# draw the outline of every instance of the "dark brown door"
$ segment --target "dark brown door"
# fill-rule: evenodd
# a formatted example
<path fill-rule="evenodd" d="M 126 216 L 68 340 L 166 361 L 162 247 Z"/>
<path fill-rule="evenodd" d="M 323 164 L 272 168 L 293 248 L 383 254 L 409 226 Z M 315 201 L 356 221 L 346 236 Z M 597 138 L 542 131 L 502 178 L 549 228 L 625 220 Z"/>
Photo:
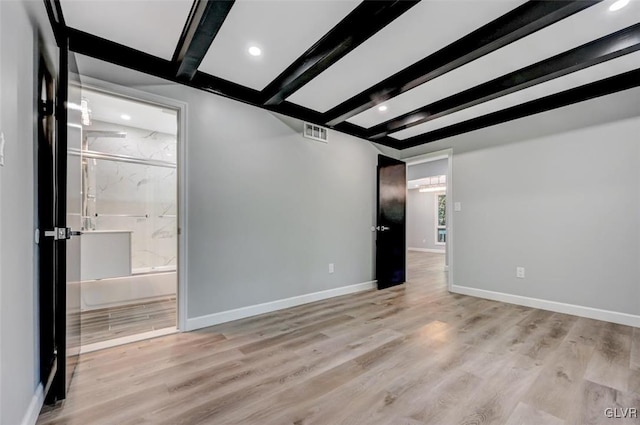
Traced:
<path fill-rule="evenodd" d="M 376 273 L 379 290 L 404 283 L 406 278 L 406 248 L 405 244 L 406 220 L 406 164 L 401 161 L 379 154 L 377 172 L 377 198 L 376 257 Z"/>
<path fill-rule="evenodd" d="M 81 186 L 81 168 L 80 164 L 81 128 L 79 120 L 75 113 L 69 114 L 68 105 L 81 103 L 78 86 L 69 87 L 69 79 L 77 80 L 77 75 L 68 71 L 68 51 L 61 46 L 58 78 L 55 82 L 45 60 L 41 61 L 39 80 L 40 101 L 38 151 L 38 202 L 40 311 L 41 379 L 44 385 L 46 403 L 54 403 L 65 398 L 79 354 L 80 332 L 80 319 L 79 298 L 80 284 Z"/>
<path fill-rule="evenodd" d="M 45 390 L 45 394 L 49 392 L 57 371 L 58 342 L 56 336 L 56 308 L 55 263 L 54 258 L 55 242 L 53 238 L 45 237 L 45 231 L 54 229 L 54 203 L 55 199 L 54 158 L 55 139 L 54 96 L 55 89 L 52 71 L 53 67 L 42 55 L 39 62 L 38 83 L 39 102 L 38 113 L 38 139 L 36 148 L 37 154 L 36 187 L 37 191 L 38 248 L 38 274 L 40 349 L 40 378 Z"/>

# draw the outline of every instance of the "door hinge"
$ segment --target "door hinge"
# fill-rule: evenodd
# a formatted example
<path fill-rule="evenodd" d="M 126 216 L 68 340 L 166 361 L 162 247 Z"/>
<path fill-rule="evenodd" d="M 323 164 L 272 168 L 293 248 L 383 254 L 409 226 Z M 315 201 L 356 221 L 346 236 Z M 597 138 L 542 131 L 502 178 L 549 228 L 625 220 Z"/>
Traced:
<path fill-rule="evenodd" d="M 54 104 L 52 100 L 41 100 L 40 105 L 40 111 L 41 115 L 45 116 L 49 116 L 53 115 L 54 111 Z"/>

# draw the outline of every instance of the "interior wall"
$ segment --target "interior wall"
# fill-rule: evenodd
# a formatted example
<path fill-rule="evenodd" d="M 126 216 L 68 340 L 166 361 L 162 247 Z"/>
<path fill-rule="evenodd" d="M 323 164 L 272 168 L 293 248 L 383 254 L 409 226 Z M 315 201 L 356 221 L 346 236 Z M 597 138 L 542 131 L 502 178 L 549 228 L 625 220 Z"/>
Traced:
<path fill-rule="evenodd" d="M 5 135 L 5 164 L 0 170 L 0 333 L 2 342 L 0 348 L 0 425 L 21 425 L 35 394 L 39 383 L 38 313 L 34 235 L 35 225 L 34 147 L 35 141 L 35 106 L 34 87 L 36 79 L 36 60 L 40 44 L 38 40 L 47 41 L 42 46 L 51 54 L 55 49 L 51 43 L 52 35 L 48 32 L 41 33 L 37 28 L 45 28 L 46 16 L 42 2 L 18 1 L 0 1 L 0 129 Z"/>
<path fill-rule="evenodd" d="M 4 37 L 2 29 L 3 21 L 3 9 L 0 3 L 0 138 L 4 136 L 3 131 L 4 124 L 2 111 L 3 109 L 3 85 L 1 82 L 3 81 L 4 55 L 4 50 L 3 41 Z M 3 213 L 2 193 L 3 181 L 3 169 L 0 165 L 0 241 L 4 240 L 3 231 L 2 233 Z M 0 376 L 2 376 L 3 352 L 3 338 L 2 330 L 3 316 L 0 310 Z M 0 272 L 0 309 L 3 305 L 2 298 L 3 289 L 2 273 Z M 4 403 L 2 385 L 0 382 L 0 412 L 2 412 Z M 0 243 L 0 270 L 2 269 L 2 243 Z M 3 421 L 2 416 L 0 413 L 0 425 Z"/>
<path fill-rule="evenodd" d="M 453 267 L 453 283 L 457 286 L 636 315 L 640 314 L 640 270 L 638 260 L 640 253 L 640 148 L 636 140 L 640 129 L 638 89 L 625 92 L 459 136 L 428 146 L 433 151 L 453 146 L 453 202 L 461 202 L 461 211 L 455 212 Z M 598 121 L 618 108 L 637 117 L 524 139 L 521 133 L 530 128 L 540 128 L 547 132 L 562 120 L 578 122 L 586 116 Z M 525 279 L 516 279 L 515 266 L 525 267 Z M 426 152 L 414 149 L 403 153 L 407 157 Z"/>
<path fill-rule="evenodd" d="M 436 233 L 435 229 L 436 219 L 436 200 L 437 192 L 421 192 L 417 189 L 408 189 L 407 206 L 407 245 L 409 249 L 424 249 L 445 252 L 445 245 L 441 244 L 436 244 Z"/>

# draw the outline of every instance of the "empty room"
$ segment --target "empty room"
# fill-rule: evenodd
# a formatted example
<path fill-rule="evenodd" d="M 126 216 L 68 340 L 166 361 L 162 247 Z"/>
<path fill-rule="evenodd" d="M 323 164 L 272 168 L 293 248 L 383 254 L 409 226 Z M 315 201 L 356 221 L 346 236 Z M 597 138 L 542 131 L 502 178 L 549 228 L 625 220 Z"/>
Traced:
<path fill-rule="evenodd" d="M 0 425 L 467 425 L 577 425 L 640 424 L 640 0 L 1 0 L 0 5 Z"/>

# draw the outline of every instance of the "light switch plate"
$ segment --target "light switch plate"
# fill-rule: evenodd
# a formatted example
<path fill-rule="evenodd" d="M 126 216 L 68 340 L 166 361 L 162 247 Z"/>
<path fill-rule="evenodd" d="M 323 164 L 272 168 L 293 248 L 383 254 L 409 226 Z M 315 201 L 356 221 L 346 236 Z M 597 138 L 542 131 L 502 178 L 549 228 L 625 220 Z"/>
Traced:
<path fill-rule="evenodd" d="M 4 166 L 4 154 L 5 144 L 5 140 L 3 132 L 0 132 L 0 166 Z"/>
<path fill-rule="evenodd" d="M 454 211 L 459 212 L 457 211 L 461 211 L 461 202 L 455 202 L 454 205 Z"/>

